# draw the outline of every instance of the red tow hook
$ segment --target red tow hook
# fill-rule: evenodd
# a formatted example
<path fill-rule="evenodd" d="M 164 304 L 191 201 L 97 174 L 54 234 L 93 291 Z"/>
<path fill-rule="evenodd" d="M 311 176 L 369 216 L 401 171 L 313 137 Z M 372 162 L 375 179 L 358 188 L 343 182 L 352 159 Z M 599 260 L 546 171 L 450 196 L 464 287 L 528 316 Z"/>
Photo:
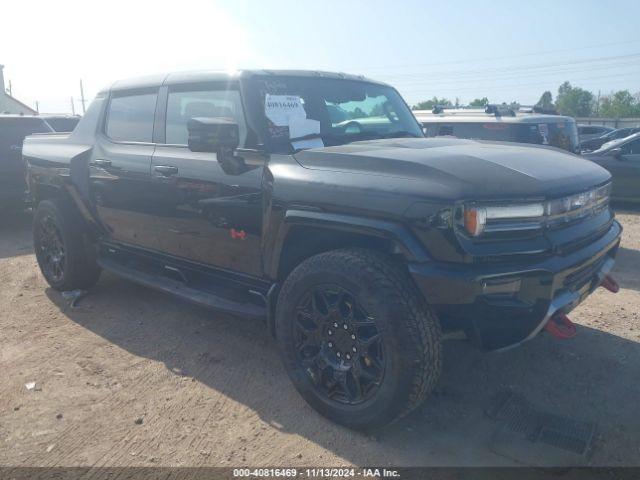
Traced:
<path fill-rule="evenodd" d="M 553 336 L 559 339 L 569 339 L 574 337 L 577 333 L 576 326 L 568 317 L 566 314 L 559 312 L 554 315 L 547 323 L 544 329 Z"/>
<path fill-rule="evenodd" d="M 613 293 L 617 293 L 619 290 L 619 285 L 615 279 L 610 275 L 605 275 L 602 280 L 600 286 L 603 287 L 609 291 Z"/>

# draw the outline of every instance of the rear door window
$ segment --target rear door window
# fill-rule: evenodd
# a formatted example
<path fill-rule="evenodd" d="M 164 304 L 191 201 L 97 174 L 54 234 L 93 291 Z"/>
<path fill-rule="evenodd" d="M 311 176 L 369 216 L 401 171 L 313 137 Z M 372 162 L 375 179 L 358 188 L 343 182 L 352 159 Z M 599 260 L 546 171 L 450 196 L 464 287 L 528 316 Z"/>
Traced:
<path fill-rule="evenodd" d="M 119 94 L 111 98 L 108 111 L 106 128 L 105 132 L 110 139 L 117 141 L 151 143 L 153 138 L 153 129 L 157 95 L 157 91 L 135 94 Z"/>

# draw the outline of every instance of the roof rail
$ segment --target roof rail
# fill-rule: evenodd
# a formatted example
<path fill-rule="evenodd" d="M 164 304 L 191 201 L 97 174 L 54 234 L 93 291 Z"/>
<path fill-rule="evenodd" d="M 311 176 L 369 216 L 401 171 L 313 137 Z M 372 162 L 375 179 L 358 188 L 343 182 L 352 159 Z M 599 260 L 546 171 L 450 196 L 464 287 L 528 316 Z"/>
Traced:
<path fill-rule="evenodd" d="M 559 115 L 557 111 L 553 108 L 544 108 L 538 105 L 520 105 L 517 111 L 519 113 L 535 113 L 551 115 Z"/>
<path fill-rule="evenodd" d="M 498 117 L 505 115 L 506 116 L 511 116 L 515 117 L 516 115 L 515 111 L 511 107 L 504 105 L 488 104 L 485 108 L 485 113 L 494 115 Z"/>

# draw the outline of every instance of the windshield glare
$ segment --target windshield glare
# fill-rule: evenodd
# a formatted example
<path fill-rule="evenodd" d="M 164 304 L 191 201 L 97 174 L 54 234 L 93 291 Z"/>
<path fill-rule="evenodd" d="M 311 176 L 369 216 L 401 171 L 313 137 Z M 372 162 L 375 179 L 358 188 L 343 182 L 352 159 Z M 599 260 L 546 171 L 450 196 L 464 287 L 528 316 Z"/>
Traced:
<path fill-rule="evenodd" d="M 424 137 L 417 122 L 399 94 L 391 87 L 359 81 L 323 78 L 291 77 L 270 77 L 258 78 L 259 108 L 265 114 L 264 118 L 266 135 L 273 147 L 277 150 L 339 145 L 360 140 L 401 137 Z M 291 138 L 319 138 L 315 144 L 292 145 Z"/>

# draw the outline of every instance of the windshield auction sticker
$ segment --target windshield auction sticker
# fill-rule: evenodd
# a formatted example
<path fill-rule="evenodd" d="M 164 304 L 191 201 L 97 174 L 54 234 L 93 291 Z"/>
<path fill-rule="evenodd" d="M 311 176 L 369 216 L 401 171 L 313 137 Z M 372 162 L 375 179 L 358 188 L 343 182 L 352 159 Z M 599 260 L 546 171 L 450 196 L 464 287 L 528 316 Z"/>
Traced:
<path fill-rule="evenodd" d="M 291 139 L 295 138 L 300 139 L 291 143 L 294 149 L 319 148 L 325 146 L 320 138 L 314 138 L 302 139 L 301 137 L 312 135 L 318 135 L 320 132 L 320 122 L 316 120 L 308 119 L 304 107 L 301 97 L 293 95 L 281 95 L 265 94 L 265 115 L 273 125 L 269 127 L 270 134 L 276 138 L 287 137 Z"/>
<path fill-rule="evenodd" d="M 265 113 L 268 119 L 276 126 L 289 126 L 292 118 L 306 119 L 306 113 L 302 104 L 301 98 L 298 96 L 286 95 L 277 95 L 265 94 Z"/>

